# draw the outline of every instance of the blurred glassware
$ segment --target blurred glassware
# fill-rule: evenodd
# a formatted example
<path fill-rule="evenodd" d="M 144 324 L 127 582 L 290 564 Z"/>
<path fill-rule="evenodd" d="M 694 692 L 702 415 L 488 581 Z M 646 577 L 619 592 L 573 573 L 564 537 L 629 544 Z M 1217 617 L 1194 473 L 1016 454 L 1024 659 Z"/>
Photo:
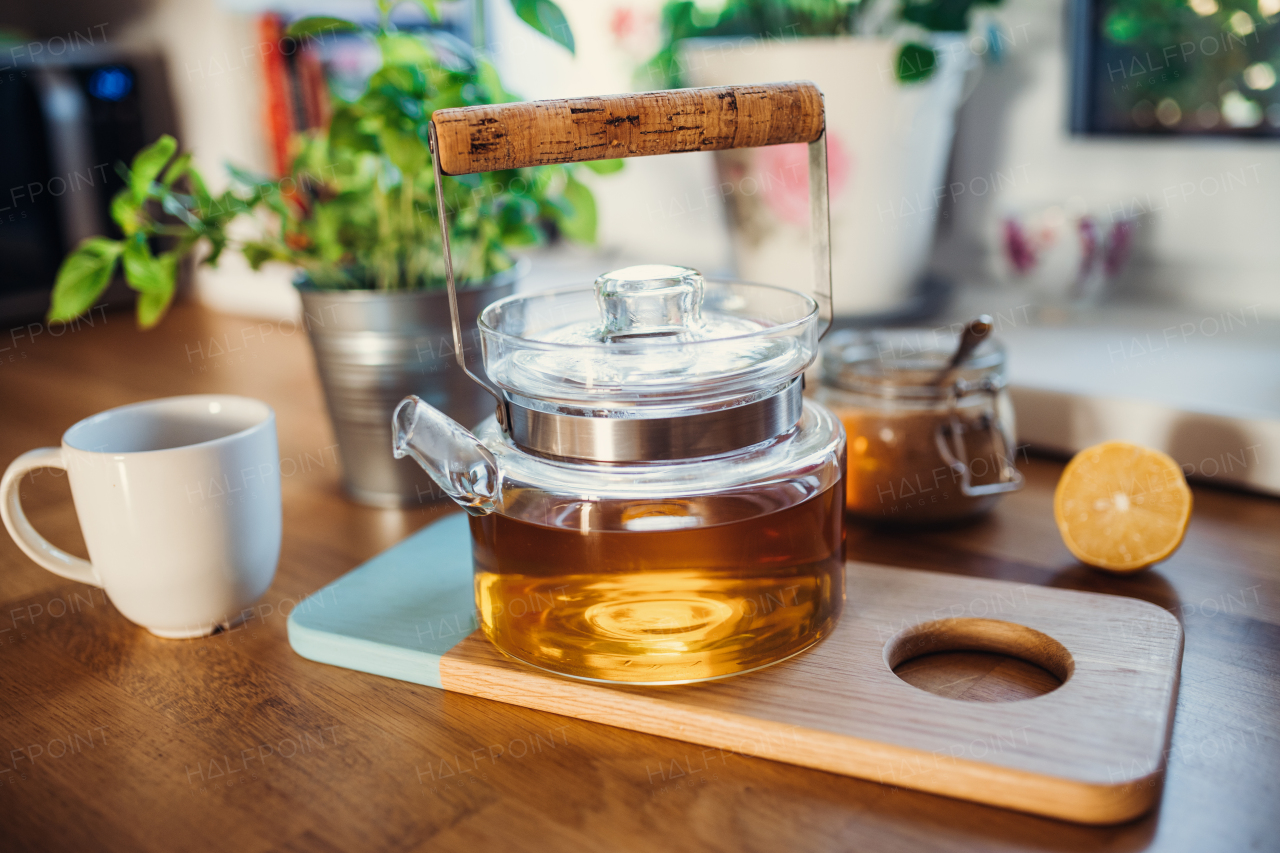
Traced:
<path fill-rule="evenodd" d="M 1029 290 L 1043 306 L 1080 306 L 1095 303 L 1107 293 L 1109 286 L 1127 264 L 1138 222 L 1138 216 L 1110 206 L 1106 212 L 1091 211 L 1083 205 L 1068 203 L 1029 207 L 998 216 L 994 258 L 998 278 Z"/>

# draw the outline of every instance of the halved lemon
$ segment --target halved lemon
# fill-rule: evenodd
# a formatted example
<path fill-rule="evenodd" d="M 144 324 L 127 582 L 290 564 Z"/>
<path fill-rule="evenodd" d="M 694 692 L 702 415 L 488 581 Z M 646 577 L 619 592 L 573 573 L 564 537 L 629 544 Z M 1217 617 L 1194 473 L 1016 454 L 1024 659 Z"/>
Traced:
<path fill-rule="evenodd" d="M 1076 558 L 1091 566 L 1115 572 L 1134 572 L 1167 558 L 1181 545 L 1192 509 L 1192 496 L 1181 467 L 1165 453 L 1124 442 L 1107 442 L 1080 451 L 1067 465 L 1056 487 L 1054 502 L 1055 521 L 1066 545 Z"/>

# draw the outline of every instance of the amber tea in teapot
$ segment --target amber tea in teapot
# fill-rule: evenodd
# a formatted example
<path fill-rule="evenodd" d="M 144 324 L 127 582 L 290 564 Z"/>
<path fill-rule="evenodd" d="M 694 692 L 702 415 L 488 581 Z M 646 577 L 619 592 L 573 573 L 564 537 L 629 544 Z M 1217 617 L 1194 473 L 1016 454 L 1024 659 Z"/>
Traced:
<path fill-rule="evenodd" d="M 471 518 L 477 604 L 483 630 L 498 647 L 525 661 L 555 660 L 557 671 L 585 678 L 614 681 L 674 680 L 700 680 L 754 669 L 803 650 L 834 626 L 843 598 L 842 486 L 838 483 L 791 506 L 761 513 L 770 501 L 768 493 L 691 500 L 615 502 L 567 506 L 554 527 L 496 514 Z"/>

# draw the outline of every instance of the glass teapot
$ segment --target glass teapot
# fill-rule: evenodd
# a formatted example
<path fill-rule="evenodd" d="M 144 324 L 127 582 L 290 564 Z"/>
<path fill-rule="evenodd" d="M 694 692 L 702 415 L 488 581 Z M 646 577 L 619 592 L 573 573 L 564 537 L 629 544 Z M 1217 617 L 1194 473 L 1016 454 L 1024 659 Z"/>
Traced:
<path fill-rule="evenodd" d="M 512 296 L 486 307 L 478 322 L 487 379 L 472 375 L 495 395 L 498 410 L 472 433 L 416 397 L 405 398 L 394 413 L 394 453 L 414 458 L 470 516 L 480 628 L 498 649 L 521 661 L 562 675 L 593 680 L 655 684 L 700 681 L 760 668 L 797 654 L 830 633 L 843 608 L 845 435 L 839 421 L 821 405 L 802 398 L 803 374 L 816 355 L 822 311 L 811 296 L 772 286 L 705 281 L 695 270 L 655 263 L 600 275 L 593 287 Z M 817 110 L 805 134 L 779 132 L 780 141 L 809 141 L 817 256 L 826 254 L 825 142 L 821 132 L 821 96 L 811 84 L 773 84 L 437 111 L 432 123 L 436 169 L 492 170 L 547 161 L 546 149 L 565 137 L 538 111 L 577 117 L 575 133 L 628 134 L 611 114 L 638 116 L 636 127 L 659 130 L 700 120 L 708 131 L 723 115 L 727 93 L 743 107 L 768 105 L 776 118 Z M 653 143 L 641 134 L 599 147 L 599 157 L 682 149 L 632 150 Z M 485 138 L 520 139 L 523 134 L 543 142 L 482 159 Z M 694 99 L 705 109 L 693 117 L 670 108 L 671 99 Z M 460 365 L 466 368 L 457 313 L 453 330 Z M 829 307 L 829 267 L 817 266 Z M 460 164 L 450 153 L 460 147 L 474 158 Z M 454 286 L 442 221 L 451 298 Z"/>

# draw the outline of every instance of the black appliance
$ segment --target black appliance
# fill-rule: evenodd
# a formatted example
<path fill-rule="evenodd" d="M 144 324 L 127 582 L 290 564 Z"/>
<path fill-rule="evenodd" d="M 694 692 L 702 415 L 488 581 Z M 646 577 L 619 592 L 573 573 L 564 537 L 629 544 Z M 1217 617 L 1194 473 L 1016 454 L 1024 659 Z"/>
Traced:
<path fill-rule="evenodd" d="M 47 310 L 50 292 L 62 259 L 80 240 L 93 235 L 121 236 L 109 213 L 110 200 L 125 183 L 116 170 L 118 162 L 128 163 L 137 151 L 163 133 L 175 133 L 176 125 L 163 59 L 152 56 L 100 56 L 70 64 L 43 63 L 0 67 L 0 322 L 17 323 L 39 318 Z M 132 291 L 116 280 L 102 299 L 111 305 L 132 301 Z"/>

